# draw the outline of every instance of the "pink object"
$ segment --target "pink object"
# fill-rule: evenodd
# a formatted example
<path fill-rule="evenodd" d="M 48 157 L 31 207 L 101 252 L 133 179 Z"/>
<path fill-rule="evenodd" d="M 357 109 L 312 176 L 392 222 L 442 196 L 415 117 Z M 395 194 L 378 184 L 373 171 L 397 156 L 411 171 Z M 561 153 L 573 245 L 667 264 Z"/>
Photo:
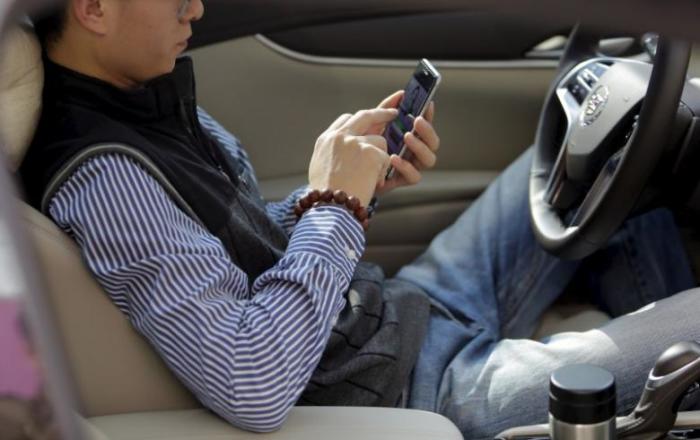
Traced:
<path fill-rule="evenodd" d="M 30 347 L 21 330 L 20 324 L 21 302 L 15 299 L 0 299 L 0 396 L 11 396 L 28 399 L 34 398 L 39 391 L 41 381 L 39 372 L 36 364 L 32 359 Z"/>

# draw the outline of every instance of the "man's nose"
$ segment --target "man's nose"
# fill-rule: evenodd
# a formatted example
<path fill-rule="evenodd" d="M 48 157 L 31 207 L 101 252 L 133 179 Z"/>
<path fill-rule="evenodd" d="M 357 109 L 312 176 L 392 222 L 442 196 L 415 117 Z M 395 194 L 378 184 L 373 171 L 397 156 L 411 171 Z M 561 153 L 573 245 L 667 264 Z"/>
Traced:
<path fill-rule="evenodd" d="M 184 16 L 182 17 L 183 21 L 191 22 L 200 20 L 204 14 L 204 9 L 203 0 L 191 0 Z"/>

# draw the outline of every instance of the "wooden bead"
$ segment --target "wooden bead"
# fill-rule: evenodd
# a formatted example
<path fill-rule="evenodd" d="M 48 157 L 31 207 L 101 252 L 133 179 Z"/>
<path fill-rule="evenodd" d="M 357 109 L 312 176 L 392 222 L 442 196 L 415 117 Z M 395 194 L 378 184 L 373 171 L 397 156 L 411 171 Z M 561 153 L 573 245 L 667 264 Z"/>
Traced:
<path fill-rule="evenodd" d="M 317 190 L 313 190 L 306 196 L 309 201 L 313 204 L 319 201 L 320 200 L 321 192 Z"/>
<path fill-rule="evenodd" d="M 312 205 L 313 203 L 306 197 L 304 197 L 299 200 L 299 206 L 305 210 L 308 210 Z"/>
<path fill-rule="evenodd" d="M 331 202 L 333 199 L 334 194 L 332 190 L 330 189 L 326 189 L 320 193 L 320 200 L 327 203 Z"/>
<path fill-rule="evenodd" d="M 365 232 L 369 226 L 369 212 L 367 208 L 362 206 L 360 200 L 354 196 L 350 196 L 345 192 L 341 190 L 334 191 L 330 189 L 326 189 L 322 191 L 313 190 L 300 199 L 294 207 L 294 214 L 299 218 L 308 210 L 323 203 L 328 203 L 335 202 L 336 204 L 343 205 L 348 209 L 361 224 Z"/>
<path fill-rule="evenodd" d="M 333 194 L 333 198 L 336 203 L 341 204 L 345 204 L 348 198 L 348 194 L 341 190 L 336 190 Z"/>
<path fill-rule="evenodd" d="M 349 196 L 345 202 L 345 204 L 347 208 L 354 212 L 361 205 L 360 201 L 357 197 L 353 196 Z"/>

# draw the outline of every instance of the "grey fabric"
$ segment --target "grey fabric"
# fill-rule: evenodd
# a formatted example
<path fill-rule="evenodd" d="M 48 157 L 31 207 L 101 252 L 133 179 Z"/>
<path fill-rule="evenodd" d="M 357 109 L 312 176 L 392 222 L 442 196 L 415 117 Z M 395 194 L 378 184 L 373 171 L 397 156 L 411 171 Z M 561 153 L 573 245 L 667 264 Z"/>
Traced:
<path fill-rule="evenodd" d="M 333 330 L 324 354 L 299 403 L 318 405 L 345 405 L 398 406 L 402 393 L 419 352 L 426 332 L 430 309 L 427 295 L 415 285 L 395 279 L 386 280 L 382 271 L 377 265 L 360 262 L 357 267 L 347 295 L 347 301 Z"/>

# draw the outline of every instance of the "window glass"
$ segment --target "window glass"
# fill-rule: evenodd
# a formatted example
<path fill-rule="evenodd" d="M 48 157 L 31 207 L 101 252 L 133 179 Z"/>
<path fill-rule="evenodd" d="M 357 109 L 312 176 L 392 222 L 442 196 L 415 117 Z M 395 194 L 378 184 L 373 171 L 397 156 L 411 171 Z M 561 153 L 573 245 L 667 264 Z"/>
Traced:
<path fill-rule="evenodd" d="M 22 301 L 17 292 L 21 291 L 16 283 L 17 272 L 13 271 L 13 265 L 4 263 L 10 263 L 7 243 L 0 236 L 0 268 L 0 294 L 0 440 L 56 440 L 60 439 L 57 426 L 54 422 L 50 405 L 45 397 L 42 375 L 42 367 L 30 337 L 23 313 Z"/>

